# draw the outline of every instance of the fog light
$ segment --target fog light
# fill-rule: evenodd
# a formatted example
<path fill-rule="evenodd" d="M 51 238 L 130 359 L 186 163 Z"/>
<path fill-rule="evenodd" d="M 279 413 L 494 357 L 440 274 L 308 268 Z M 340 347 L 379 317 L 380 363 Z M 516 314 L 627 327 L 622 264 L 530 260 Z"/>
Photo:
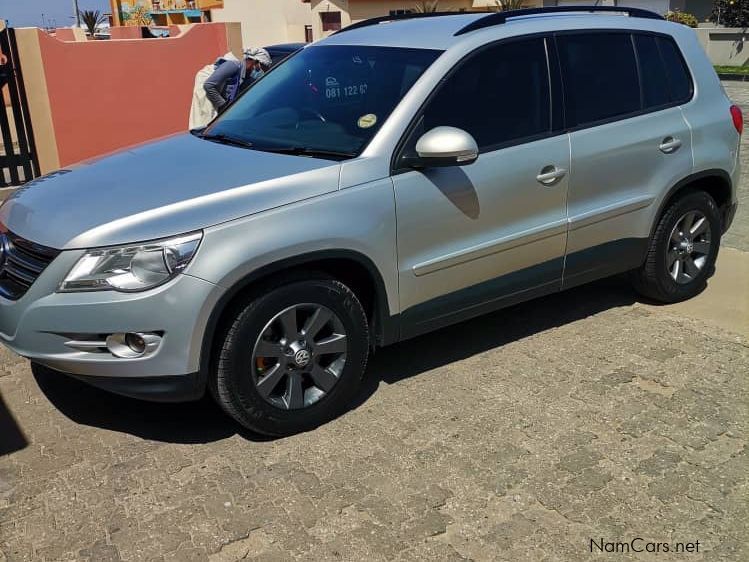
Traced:
<path fill-rule="evenodd" d="M 144 339 L 140 334 L 134 333 L 127 333 L 125 337 L 125 342 L 128 347 L 135 353 L 139 355 L 144 353 L 146 349 L 146 343 Z"/>
<path fill-rule="evenodd" d="M 106 340 L 106 344 L 107 348 L 114 356 L 122 358 L 138 358 L 155 352 L 158 348 L 162 339 L 161 335 L 156 333 L 141 333 L 129 332 L 127 333 L 117 333 L 109 335 Z"/>

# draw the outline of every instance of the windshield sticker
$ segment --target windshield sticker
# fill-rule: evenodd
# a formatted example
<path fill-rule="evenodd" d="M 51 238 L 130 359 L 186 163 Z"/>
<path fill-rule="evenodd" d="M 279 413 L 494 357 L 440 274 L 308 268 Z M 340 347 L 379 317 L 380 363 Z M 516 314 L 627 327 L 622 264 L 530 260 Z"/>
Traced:
<path fill-rule="evenodd" d="M 339 87 L 337 80 L 335 85 L 331 86 L 332 83 L 326 82 L 326 98 L 330 100 L 353 98 L 366 95 L 368 88 L 368 84 L 366 83 L 354 84 L 343 87 Z"/>
<path fill-rule="evenodd" d="M 365 129 L 369 128 L 373 126 L 377 123 L 377 116 L 374 114 L 367 114 L 359 118 L 358 123 L 359 128 Z"/>

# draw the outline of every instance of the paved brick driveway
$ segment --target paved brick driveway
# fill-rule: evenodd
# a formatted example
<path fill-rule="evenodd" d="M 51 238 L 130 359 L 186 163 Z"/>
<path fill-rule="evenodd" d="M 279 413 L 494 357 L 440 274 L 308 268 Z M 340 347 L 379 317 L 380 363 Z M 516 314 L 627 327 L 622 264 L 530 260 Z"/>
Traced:
<path fill-rule="evenodd" d="M 12 418 L 0 421 L 0 444 L 17 450 L 0 458 L 0 562 L 15 560 L 474 560 L 747 560 L 749 528 L 746 443 L 749 420 L 749 342 L 741 335 L 667 308 L 639 304 L 624 282 L 615 279 L 532 302 L 384 350 L 375 356 L 359 406 L 345 416 L 309 434 L 267 442 L 242 433 L 208 402 L 190 405 L 155 405 L 118 398 L 42 371 L 33 376 L 27 362 L 0 350 L 0 391 Z M 590 553 L 590 541 L 628 541 L 635 538 L 668 543 L 700 541 L 698 554 L 631 555 Z M 737 227 L 724 244 L 749 251 L 747 180 Z M 731 94 L 749 105 L 749 88 L 729 86 Z M 728 257 L 746 259 L 746 253 L 733 250 Z"/>

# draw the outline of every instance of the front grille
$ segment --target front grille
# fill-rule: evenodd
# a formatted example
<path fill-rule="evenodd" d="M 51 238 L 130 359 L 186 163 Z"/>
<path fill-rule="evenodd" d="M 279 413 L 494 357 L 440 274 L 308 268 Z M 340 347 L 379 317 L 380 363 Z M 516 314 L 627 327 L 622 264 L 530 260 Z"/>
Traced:
<path fill-rule="evenodd" d="M 7 231 L 0 231 L 0 295 L 10 300 L 16 300 L 22 297 L 54 258 L 59 254 L 58 250 L 45 247 L 26 240 Z"/>

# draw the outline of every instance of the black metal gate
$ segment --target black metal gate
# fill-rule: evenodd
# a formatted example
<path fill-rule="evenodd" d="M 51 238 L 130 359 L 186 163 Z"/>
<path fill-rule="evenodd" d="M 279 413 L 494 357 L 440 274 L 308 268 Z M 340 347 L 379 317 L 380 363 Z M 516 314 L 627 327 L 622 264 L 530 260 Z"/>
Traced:
<path fill-rule="evenodd" d="M 0 29 L 0 188 L 20 185 L 40 175 L 25 90 L 21 72 L 14 29 Z M 8 100 L 10 105 L 6 106 Z"/>

